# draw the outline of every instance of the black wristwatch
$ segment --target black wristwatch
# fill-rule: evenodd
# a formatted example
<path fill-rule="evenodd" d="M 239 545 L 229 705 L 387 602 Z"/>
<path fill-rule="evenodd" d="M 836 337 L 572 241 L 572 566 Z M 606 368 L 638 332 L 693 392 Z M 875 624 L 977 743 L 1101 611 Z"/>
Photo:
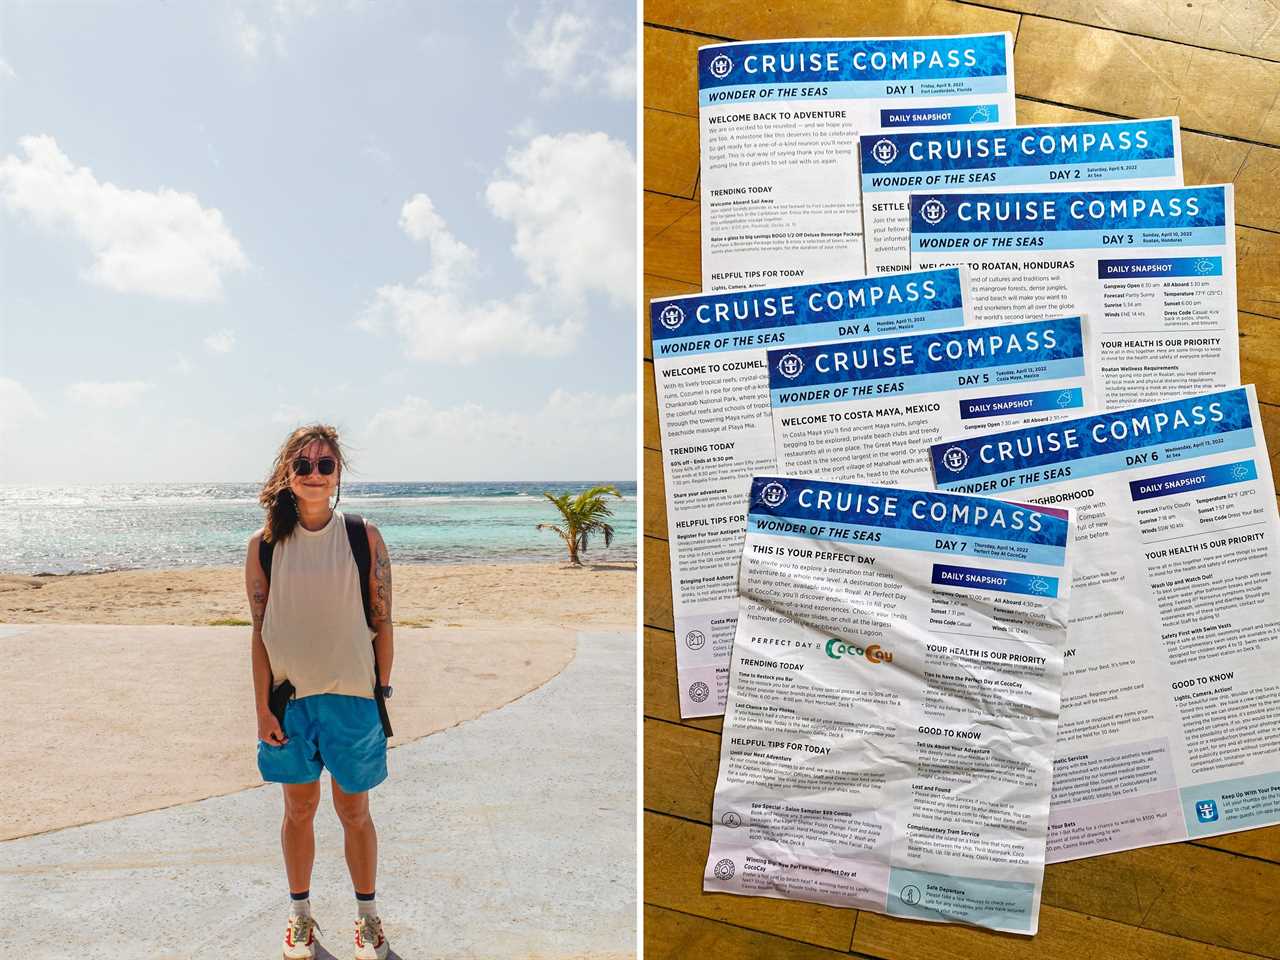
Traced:
<path fill-rule="evenodd" d="M 392 698 L 393 688 L 391 685 L 387 685 L 379 688 L 379 689 L 384 700 Z"/>

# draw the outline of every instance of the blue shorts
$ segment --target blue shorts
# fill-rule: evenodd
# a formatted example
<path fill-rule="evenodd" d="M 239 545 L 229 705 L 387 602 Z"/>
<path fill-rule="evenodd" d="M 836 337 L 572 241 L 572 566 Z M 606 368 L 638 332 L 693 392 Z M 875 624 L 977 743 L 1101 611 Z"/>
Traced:
<path fill-rule="evenodd" d="M 288 742 L 279 746 L 258 741 L 258 766 L 264 781 L 284 783 L 308 783 L 317 781 L 326 766 L 334 780 L 345 793 L 359 793 L 372 789 L 387 777 L 387 740 L 383 732 L 375 699 L 335 694 L 321 694 L 288 701 L 282 726 Z"/>

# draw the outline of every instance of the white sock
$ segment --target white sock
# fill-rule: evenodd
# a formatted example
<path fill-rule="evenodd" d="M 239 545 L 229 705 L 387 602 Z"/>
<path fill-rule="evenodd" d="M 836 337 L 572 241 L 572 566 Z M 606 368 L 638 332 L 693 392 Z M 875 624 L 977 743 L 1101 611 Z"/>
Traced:
<path fill-rule="evenodd" d="M 361 918 L 368 916 L 373 918 L 378 916 L 376 905 L 376 901 L 372 899 L 365 900 L 357 899 L 356 903 L 358 912 L 357 916 Z"/>
<path fill-rule="evenodd" d="M 302 899 L 290 899 L 290 917 L 311 917 L 311 907 L 309 897 Z"/>

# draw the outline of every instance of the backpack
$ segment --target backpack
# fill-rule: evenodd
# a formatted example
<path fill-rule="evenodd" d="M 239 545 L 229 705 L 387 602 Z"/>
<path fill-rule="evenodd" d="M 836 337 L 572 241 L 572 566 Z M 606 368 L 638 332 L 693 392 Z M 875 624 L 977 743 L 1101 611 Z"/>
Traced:
<path fill-rule="evenodd" d="M 345 528 L 352 555 L 357 567 L 362 602 L 367 625 L 374 630 L 369 584 L 371 558 L 364 518 L 355 514 L 344 514 Z M 377 682 L 378 672 L 376 645 L 374 652 L 375 678 L 374 693 L 384 734 L 389 739 L 393 734 L 381 686 Z M 258 552 L 260 565 L 270 585 L 272 559 L 275 544 L 261 539 Z"/>

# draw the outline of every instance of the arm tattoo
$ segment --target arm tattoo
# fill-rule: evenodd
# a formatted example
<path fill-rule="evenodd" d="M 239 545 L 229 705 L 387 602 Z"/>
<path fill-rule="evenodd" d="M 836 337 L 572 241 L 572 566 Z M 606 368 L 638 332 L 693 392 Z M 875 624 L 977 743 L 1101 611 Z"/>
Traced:
<path fill-rule="evenodd" d="M 371 602 L 373 617 L 376 624 L 389 622 L 391 617 L 391 567 L 389 558 L 384 545 L 380 544 L 376 547 L 373 573 L 374 583 L 374 594 Z"/>
<path fill-rule="evenodd" d="M 268 595 L 265 582 L 258 580 L 253 585 L 251 604 L 251 610 L 254 629 L 260 631 L 263 626 Z"/>

